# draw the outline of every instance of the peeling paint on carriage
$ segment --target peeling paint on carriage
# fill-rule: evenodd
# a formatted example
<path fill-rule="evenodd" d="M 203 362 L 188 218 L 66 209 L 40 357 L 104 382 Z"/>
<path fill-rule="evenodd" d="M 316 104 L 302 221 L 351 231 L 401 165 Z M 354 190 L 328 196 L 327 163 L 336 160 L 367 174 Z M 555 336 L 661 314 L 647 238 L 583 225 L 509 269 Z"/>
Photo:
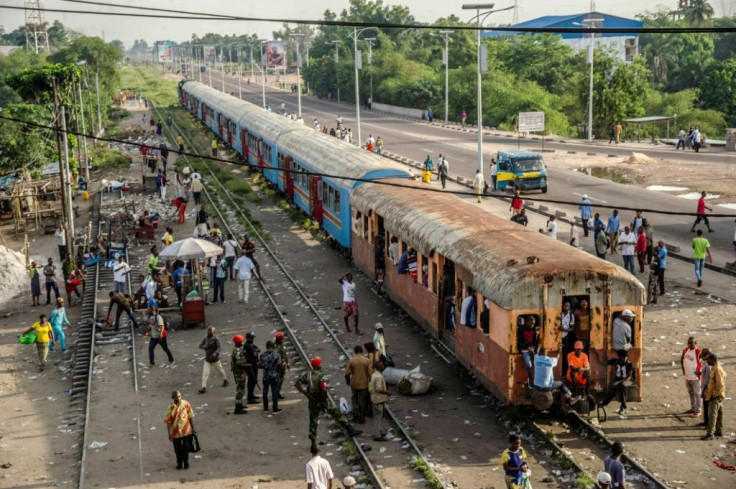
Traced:
<path fill-rule="evenodd" d="M 385 233 L 386 242 L 397 236 L 403 247 L 417 250 L 420 263 L 432 266 L 427 287 L 405 274 L 399 274 L 388 258 L 384 284 L 390 297 L 426 329 L 454 349 L 458 359 L 499 399 L 510 404 L 529 404 L 531 400 L 526 385 L 528 377 L 517 343 L 517 328 L 523 316 L 536 315 L 541 345 L 556 353 L 562 348 L 561 323 L 562 301 L 570 297 L 583 297 L 589 301 L 591 322 L 590 343 L 591 380 L 594 387 L 604 389 L 611 380 L 605 361 L 612 356 L 611 331 L 614 314 L 630 308 L 636 315 L 630 359 L 641 369 L 641 324 L 645 294 L 642 284 L 622 268 L 497 216 L 490 214 L 451 195 L 426 191 L 420 183 L 386 180 L 411 189 L 369 183 L 355 189 L 351 198 L 353 210 L 353 257 L 356 264 L 370 275 L 375 268 L 375 247 L 378 236 Z M 450 261 L 454 264 L 456 307 L 453 312 L 457 325 L 454 332 L 447 330 L 443 295 L 436 284 L 442 280 L 442 266 Z M 484 331 L 480 321 L 472 328 L 459 323 L 460 306 L 469 285 L 475 290 L 478 315 L 483 311 L 482 300 L 489 299 L 488 329 Z M 561 361 L 555 373 L 556 378 L 564 378 Z"/>
<path fill-rule="evenodd" d="M 604 290 L 604 283 L 610 279 L 616 302 L 639 306 L 644 305 L 644 288 L 641 283 L 622 268 L 526 228 L 463 203 L 457 198 L 457 205 L 448 205 L 448 195 L 423 191 L 421 186 L 402 181 L 388 182 L 417 187 L 411 189 L 367 184 L 356 189 L 351 198 L 352 206 L 363 213 L 375 212 L 383 218 L 385 228 L 405 241 L 425 256 L 437 252 L 473 273 L 473 287 L 485 297 L 507 310 L 542 308 L 539 283 L 548 283 L 552 290 L 573 294 L 600 292 Z M 605 303 L 592 301 L 591 307 L 601 307 Z"/>

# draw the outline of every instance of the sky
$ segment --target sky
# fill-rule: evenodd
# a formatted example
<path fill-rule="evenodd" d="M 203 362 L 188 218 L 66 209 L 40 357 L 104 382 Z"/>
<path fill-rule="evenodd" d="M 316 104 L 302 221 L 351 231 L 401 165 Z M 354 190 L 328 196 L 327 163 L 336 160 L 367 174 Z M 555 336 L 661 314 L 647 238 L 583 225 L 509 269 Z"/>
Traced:
<path fill-rule="evenodd" d="M 165 20 L 53 13 L 47 11 L 46 19 L 49 24 L 58 19 L 66 25 L 86 35 L 103 37 L 107 42 L 118 38 L 129 48 L 135 39 L 143 38 L 150 44 L 157 40 L 188 41 L 193 33 L 200 35 L 210 32 L 226 34 L 256 34 L 262 38 L 271 38 L 272 31 L 280 28 L 281 22 L 256 22 Z M 133 6 L 141 6 L 243 16 L 255 16 L 264 18 L 321 19 L 325 10 L 329 9 L 337 13 L 348 6 L 348 0 L 212 0 L 206 3 L 199 0 L 98 0 Z M 422 22 L 429 22 L 453 14 L 462 19 L 469 19 L 474 15 L 461 9 L 462 3 L 476 3 L 480 0 L 384 0 L 384 5 L 404 5 L 408 7 L 416 19 Z M 520 22 L 545 15 L 560 15 L 590 12 L 591 0 L 518 0 L 518 18 Z M 596 0 L 595 11 L 631 18 L 647 10 L 656 10 L 659 5 L 674 9 L 678 0 Z M 58 9 L 108 11 L 118 10 L 133 11 L 66 2 L 62 0 L 47 0 L 42 2 L 46 8 Z M 0 23 L 7 31 L 11 31 L 24 23 L 23 10 L 0 10 Z M 717 16 L 736 14 L 736 0 L 710 0 Z M 508 24 L 513 21 L 513 10 L 491 14 L 487 23 Z M 514 5 L 514 0 L 495 0 L 496 10 Z M 23 6 L 23 0 L 2 0 L 3 5 Z"/>

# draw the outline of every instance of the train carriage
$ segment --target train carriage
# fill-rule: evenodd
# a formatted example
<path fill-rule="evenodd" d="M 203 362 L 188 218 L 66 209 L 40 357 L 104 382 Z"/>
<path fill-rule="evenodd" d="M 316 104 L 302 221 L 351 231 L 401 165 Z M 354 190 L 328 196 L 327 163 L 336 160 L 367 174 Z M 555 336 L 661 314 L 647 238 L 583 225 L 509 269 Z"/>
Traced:
<path fill-rule="evenodd" d="M 401 165 L 314 130 L 282 116 L 268 112 L 257 106 L 222 93 L 198 82 L 182 82 L 180 86 L 180 97 L 183 105 L 204 122 L 214 133 L 229 136 L 230 144 L 251 165 L 260 169 L 265 179 L 278 187 L 294 205 L 313 218 L 345 249 L 351 249 L 350 214 L 349 196 L 353 189 L 366 181 L 385 178 L 413 179 L 413 174 Z"/>
<path fill-rule="evenodd" d="M 410 248 L 417 252 L 417 279 L 408 274 L 400 274 L 387 255 L 386 262 L 385 287 L 392 299 L 426 329 L 453 349 L 461 362 L 499 399 L 512 404 L 528 404 L 530 400 L 525 387 L 528 377 L 517 343 L 517 330 L 523 317 L 533 315 L 540 326 L 540 345 L 555 353 L 561 350 L 561 311 L 563 302 L 586 299 L 590 305 L 591 324 L 590 357 L 592 383 L 605 387 L 609 377 L 606 361 L 615 356 L 611 348 L 612 320 L 626 308 L 636 313 L 630 358 L 640 372 L 641 366 L 641 324 L 644 289 L 639 281 L 619 267 L 507 220 L 490 214 L 455 197 L 422 190 L 420 183 L 393 181 L 409 189 L 370 183 L 355 189 L 351 198 L 353 213 L 353 256 L 357 265 L 369 274 L 375 271 L 375 247 L 381 235 L 387 249 L 394 237 L 398 239 L 400 253 Z M 476 326 L 460 325 L 460 305 L 469 293 L 475 297 Z M 456 325 L 454 335 L 447 328 L 446 299 L 455 296 L 453 313 Z M 562 378 L 561 364 L 557 366 L 556 378 Z"/>

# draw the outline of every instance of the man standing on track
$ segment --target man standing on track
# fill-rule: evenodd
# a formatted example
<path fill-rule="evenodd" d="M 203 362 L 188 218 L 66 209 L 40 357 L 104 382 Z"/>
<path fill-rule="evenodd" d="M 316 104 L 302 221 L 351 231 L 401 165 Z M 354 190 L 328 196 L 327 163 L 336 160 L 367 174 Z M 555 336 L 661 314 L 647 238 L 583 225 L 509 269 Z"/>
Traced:
<path fill-rule="evenodd" d="M 233 373 L 236 384 L 235 407 L 233 414 L 247 414 L 242 402 L 246 389 L 246 378 L 247 376 L 245 355 L 242 346 L 244 339 L 243 335 L 235 335 L 233 338 L 234 347 L 231 356 L 231 370 Z"/>
<path fill-rule="evenodd" d="M 360 435 L 362 431 L 354 429 L 348 422 L 344 414 L 340 413 L 338 409 L 328 403 L 327 384 L 321 371 L 322 360 L 319 357 L 311 359 L 310 364 L 313 370 L 304 372 L 293 386 L 308 399 L 309 419 L 309 438 L 314 446 L 316 446 L 319 413 L 323 411 L 332 416 L 339 425 L 348 432 L 348 435 L 352 437 Z"/>
<path fill-rule="evenodd" d="M 254 343 L 255 336 L 253 332 L 248 332 L 246 335 L 246 342 L 243 347 L 244 355 L 246 362 L 247 386 L 247 404 L 256 404 L 260 398 L 253 394 L 258 382 L 257 378 L 258 374 L 258 355 L 260 350 Z"/>
<path fill-rule="evenodd" d="M 310 448 L 312 457 L 306 465 L 306 475 L 307 489 L 333 489 L 332 481 L 335 476 L 328 461 L 319 456 L 320 450 L 316 444 L 312 444 Z"/>
<path fill-rule="evenodd" d="M 114 281 L 114 290 L 117 294 L 119 292 L 121 293 L 125 291 L 125 276 L 132 271 L 128 264 L 124 261 L 124 257 L 120 255 L 117 262 L 113 267 Z"/>
<path fill-rule="evenodd" d="M 700 358 L 701 350 L 696 347 L 697 342 L 693 336 L 689 336 L 687 346 L 683 351 L 681 357 L 681 367 L 685 380 L 690 403 L 690 409 L 684 413 L 689 414 L 695 417 L 699 417 L 701 413 L 701 360 Z"/>
<path fill-rule="evenodd" d="M 199 348 L 205 351 L 205 355 L 202 378 L 202 386 L 199 392 L 201 394 L 206 392 L 206 388 L 211 368 L 213 368 L 223 377 L 223 387 L 227 387 L 229 383 L 225 372 L 220 360 L 221 346 L 219 339 L 215 335 L 215 327 L 211 326 L 208 329 L 207 335 L 200 344 Z"/>
<path fill-rule="evenodd" d="M 279 367 L 281 363 L 280 355 L 274 351 L 274 343 L 269 340 L 266 344 L 266 351 L 260 354 L 258 358 L 258 364 L 263 371 L 262 381 L 263 383 L 263 408 L 264 412 L 269 412 L 268 394 L 271 390 L 272 400 L 270 414 L 275 415 L 282 411 L 278 408 L 279 392 L 278 380 L 279 374 Z"/>
<path fill-rule="evenodd" d="M 625 468 L 620 459 L 624 451 L 623 444 L 619 441 L 617 441 L 612 444 L 611 451 L 611 455 L 604 460 L 604 469 L 611 477 L 611 489 L 626 489 L 625 478 Z"/>
<path fill-rule="evenodd" d="M 723 436 L 723 404 L 726 394 L 726 385 L 725 387 L 726 374 L 718 360 L 717 355 L 712 352 L 708 357 L 707 361 L 711 368 L 710 378 L 703 398 L 708 401 L 709 411 L 709 418 L 706 435 L 700 439 L 707 440 L 712 440 L 714 437 L 719 438 Z"/>
<path fill-rule="evenodd" d="M 253 263 L 245 254 L 239 257 L 234 266 L 237 273 L 238 283 L 238 296 L 239 302 L 247 304 L 249 299 L 249 284 L 254 272 L 255 265 Z M 259 277 L 258 273 L 256 276 Z"/>
<path fill-rule="evenodd" d="M 709 233 L 714 231 L 710 226 L 706 211 L 711 211 L 712 213 L 712 208 L 706 206 L 705 197 L 706 199 L 706 192 L 702 190 L 700 199 L 698 200 L 696 212 L 696 219 L 694 223 L 691 228 L 690 232 L 695 232 L 695 228 L 702 220 L 707 227 Z"/>
<path fill-rule="evenodd" d="M 283 382 L 287 371 L 291 368 L 288 356 L 284 342 L 284 332 L 277 332 L 275 335 L 275 343 L 274 347 L 276 352 L 280 355 L 281 362 L 279 366 L 278 378 L 279 396 L 279 400 L 283 399 L 282 390 Z"/>
<path fill-rule="evenodd" d="M 234 271 L 234 264 L 237 259 L 239 247 L 237 242 L 233 239 L 231 234 L 227 234 L 227 240 L 223 244 L 224 249 L 225 251 L 224 255 L 227 262 L 227 266 L 230 282 L 235 280 L 233 269 Z"/>
<path fill-rule="evenodd" d="M 345 370 L 345 381 L 350 385 L 352 393 L 353 420 L 358 423 L 364 424 L 369 400 L 368 389 L 371 378 L 372 365 L 370 359 L 363 355 L 363 347 L 357 344 L 354 348 L 354 356 L 347 362 Z"/>
<path fill-rule="evenodd" d="M 355 293 L 356 285 L 353 281 L 353 277 L 351 273 L 347 273 L 339 278 L 338 282 L 342 285 L 343 297 L 342 307 L 345 327 L 348 332 L 352 332 L 352 331 L 349 325 L 349 318 L 354 316 L 356 334 L 362 335 L 359 329 L 359 316 L 357 300 Z"/>
<path fill-rule="evenodd" d="M 180 391 L 174 391 L 171 396 L 172 402 L 168 407 L 165 416 L 164 421 L 167 425 L 169 439 L 173 444 L 177 462 L 176 469 L 189 469 L 189 451 L 192 435 L 196 433 L 193 424 L 193 419 L 195 415 L 189 403 L 182 399 Z"/>
<path fill-rule="evenodd" d="M 388 441 L 381 429 L 384 410 L 384 406 L 389 400 L 391 392 L 387 390 L 386 382 L 382 374 L 386 367 L 384 360 L 379 360 L 375 365 L 375 370 L 370 379 L 370 397 L 372 405 L 373 415 L 373 441 Z"/>

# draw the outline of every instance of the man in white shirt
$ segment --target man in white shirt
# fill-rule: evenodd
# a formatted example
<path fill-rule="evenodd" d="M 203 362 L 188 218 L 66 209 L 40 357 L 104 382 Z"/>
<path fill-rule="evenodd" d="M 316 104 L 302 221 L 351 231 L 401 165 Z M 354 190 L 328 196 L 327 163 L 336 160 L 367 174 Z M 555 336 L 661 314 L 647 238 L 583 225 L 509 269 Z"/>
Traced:
<path fill-rule="evenodd" d="M 333 489 L 332 480 L 334 477 L 331 467 L 328 461 L 324 459 L 319 455 L 320 451 L 317 444 L 312 444 L 311 449 L 312 458 L 310 460 L 306 465 L 306 473 L 307 489 Z"/>
<path fill-rule="evenodd" d="M 247 256 L 243 255 L 234 263 L 234 268 L 237 272 L 238 278 L 238 292 L 239 302 L 247 304 L 249 297 L 249 283 L 252 277 L 255 266 L 251 260 Z"/>
<path fill-rule="evenodd" d="M 123 293 L 125 290 L 125 279 L 127 274 L 131 272 L 131 268 L 129 266 L 124 260 L 122 255 L 119 255 L 117 263 L 113 266 L 114 278 L 114 293 Z"/>
<path fill-rule="evenodd" d="M 635 316 L 631 310 L 626 309 L 613 321 L 612 332 L 612 347 L 614 351 L 623 350 L 628 350 L 631 348 L 632 336 L 632 331 L 631 324 Z"/>
<path fill-rule="evenodd" d="M 371 376 L 369 389 L 373 411 L 373 441 L 388 441 L 381 429 L 384 409 L 384 405 L 389 401 L 390 393 L 387 389 L 386 381 L 382 374 L 385 367 L 384 361 L 380 360 L 375 364 L 375 370 Z"/>
<path fill-rule="evenodd" d="M 239 246 L 237 242 L 233 239 L 231 234 L 227 234 L 227 239 L 223 244 L 223 246 L 225 251 L 224 255 L 228 265 L 229 273 L 229 280 L 234 281 L 234 272 L 233 272 L 237 254 L 238 254 Z"/>
<path fill-rule="evenodd" d="M 191 174 L 190 178 L 193 180 L 201 180 L 201 174 L 197 171 L 196 170 Z"/>
<path fill-rule="evenodd" d="M 492 187 L 493 191 L 497 191 L 497 180 L 498 166 L 496 161 L 494 160 L 493 159 L 490 168 L 490 174 L 492 182 Z"/>
<path fill-rule="evenodd" d="M 62 225 L 59 223 L 55 232 L 56 241 L 60 257 L 60 262 L 63 262 L 66 257 L 67 251 L 66 244 L 65 231 Z"/>
<path fill-rule="evenodd" d="M 557 238 L 557 224 L 556 219 L 554 215 L 550 216 L 547 222 L 547 226 L 545 231 L 547 236 L 552 238 L 556 240 Z"/>
<path fill-rule="evenodd" d="M 628 226 L 626 226 L 623 233 L 620 234 L 618 241 L 618 245 L 621 251 L 622 259 L 623 257 L 624 268 L 629 271 L 632 275 L 636 275 L 634 263 L 636 239 L 637 240 L 635 235 Z"/>
<path fill-rule="evenodd" d="M 484 177 L 480 170 L 476 170 L 476 173 L 472 185 L 476 192 L 477 196 L 477 202 L 481 204 L 481 196 L 485 186 Z"/>
<path fill-rule="evenodd" d="M 158 284 L 155 277 L 153 275 L 149 275 L 145 280 L 142 285 L 143 289 L 144 288 L 147 301 L 149 301 L 153 298 L 158 287 Z"/>
<path fill-rule="evenodd" d="M 363 334 L 359 330 L 359 315 L 357 301 L 355 291 L 356 285 L 353 281 L 353 277 L 351 273 L 347 273 L 337 280 L 341 284 L 343 293 L 343 300 L 342 305 L 345 327 L 348 332 L 352 332 L 348 322 L 350 317 L 354 317 L 356 334 L 361 335 Z"/>

